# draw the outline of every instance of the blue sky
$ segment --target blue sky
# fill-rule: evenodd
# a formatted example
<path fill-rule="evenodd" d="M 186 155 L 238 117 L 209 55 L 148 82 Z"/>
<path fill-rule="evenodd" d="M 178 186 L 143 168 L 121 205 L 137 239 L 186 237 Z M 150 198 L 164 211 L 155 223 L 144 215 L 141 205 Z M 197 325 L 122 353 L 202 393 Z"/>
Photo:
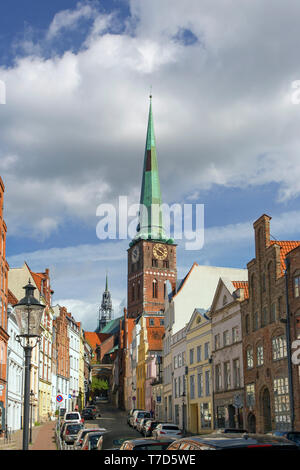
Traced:
<path fill-rule="evenodd" d="M 263 15 L 268 1 L 246 2 L 242 8 L 236 10 L 234 3 L 190 1 L 188 10 L 180 0 L 126 1 L 55 1 L 11 0 L 0 7 L 0 79 L 6 83 L 7 103 L 0 106 L 0 173 L 6 186 L 5 217 L 8 227 L 7 252 L 10 265 L 17 268 L 25 259 L 33 270 L 42 271 L 49 266 L 54 290 L 54 302 L 65 304 L 88 330 L 97 326 L 97 314 L 107 269 L 116 315 L 126 302 L 128 241 L 99 241 L 96 235 L 96 208 L 101 203 L 115 203 L 120 195 L 127 195 L 131 203 L 139 202 L 149 101 L 148 96 L 152 84 L 154 121 L 162 194 L 165 203 L 197 203 L 205 205 L 205 245 L 201 251 L 185 251 L 183 242 L 178 245 L 178 271 L 181 278 L 194 262 L 219 266 L 244 267 L 254 255 L 253 223 L 263 212 L 271 216 L 271 235 L 278 239 L 300 239 L 300 210 L 299 126 L 300 106 L 291 103 L 292 81 L 300 79 L 300 66 L 295 59 L 297 55 L 299 4 L 291 0 L 284 5 L 274 0 L 271 15 Z"/>

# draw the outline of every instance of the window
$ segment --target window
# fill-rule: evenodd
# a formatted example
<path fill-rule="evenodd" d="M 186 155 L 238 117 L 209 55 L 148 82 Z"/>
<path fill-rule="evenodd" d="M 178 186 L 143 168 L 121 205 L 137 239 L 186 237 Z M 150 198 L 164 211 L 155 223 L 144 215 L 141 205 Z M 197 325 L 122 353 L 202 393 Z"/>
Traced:
<path fill-rule="evenodd" d="M 165 268 L 169 268 L 169 261 L 168 260 L 164 260 L 163 263 L 163 267 Z"/>
<path fill-rule="evenodd" d="M 160 319 L 160 326 L 163 326 L 164 324 L 164 319 Z"/>
<path fill-rule="evenodd" d="M 274 405 L 276 429 L 289 429 L 290 417 L 289 391 L 288 382 L 288 377 L 283 377 L 281 378 L 275 378 L 273 383 L 274 395 Z"/>
<path fill-rule="evenodd" d="M 220 347 L 220 334 L 216 334 L 215 337 L 215 350 L 219 349 Z"/>
<path fill-rule="evenodd" d="M 190 364 L 193 364 L 194 362 L 194 349 L 190 349 Z"/>
<path fill-rule="evenodd" d="M 158 260 L 156 259 L 152 259 L 152 267 L 158 267 Z"/>
<path fill-rule="evenodd" d="M 299 297 L 300 293 L 300 277 L 299 275 L 294 277 L 294 295 L 295 297 Z"/>
<path fill-rule="evenodd" d="M 181 367 L 182 365 L 182 355 L 180 354 L 178 354 L 178 367 Z"/>
<path fill-rule="evenodd" d="M 153 298 L 157 298 L 158 294 L 157 296 L 158 292 L 157 286 L 157 282 L 154 278 L 152 286 L 153 288 Z"/>
<path fill-rule="evenodd" d="M 233 360 L 233 384 L 234 388 L 239 388 L 241 384 L 240 379 L 241 378 L 240 373 L 240 361 L 238 357 L 237 359 Z"/>
<path fill-rule="evenodd" d="M 210 371 L 206 371 L 205 374 L 205 390 L 206 396 L 209 396 L 210 394 Z"/>
<path fill-rule="evenodd" d="M 281 359 L 287 356 L 286 339 L 284 336 L 280 336 L 275 338 L 274 339 L 273 337 L 272 342 L 273 360 L 276 360 Z"/>
<path fill-rule="evenodd" d="M 217 366 L 216 364 L 215 371 L 216 388 L 216 392 L 217 391 L 221 390 L 221 366 L 219 363 Z"/>
<path fill-rule="evenodd" d="M 230 362 L 225 362 L 224 365 L 224 389 L 227 390 L 229 389 L 231 384 L 230 367 Z"/>
<path fill-rule="evenodd" d="M 252 347 L 248 347 L 247 350 L 246 354 L 247 362 L 247 367 L 248 369 L 253 368 L 253 349 Z"/>
<path fill-rule="evenodd" d="M 198 397 L 202 397 L 203 395 L 203 375 L 204 374 L 200 373 L 198 375 Z"/>
<path fill-rule="evenodd" d="M 151 319 L 150 317 L 149 322 L 149 326 L 154 326 L 155 323 L 153 318 Z"/>
<path fill-rule="evenodd" d="M 197 346 L 197 362 L 200 362 L 201 360 L 201 346 Z"/>
<path fill-rule="evenodd" d="M 246 386 L 246 403 L 249 408 L 252 407 L 254 407 L 255 403 L 255 387 L 254 383 L 252 383 L 247 385 Z"/>
<path fill-rule="evenodd" d="M 225 346 L 229 345 L 229 331 L 227 330 L 223 332 L 223 346 Z"/>
<path fill-rule="evenodd" d="M 190 395 L 191 399 L 194 399 L 195 397 L 194 380 L 194 375 L 190 376 Z"/>
<path fill-rule="evenodd" d="M 264 355 L 263 344 L 262 346 L 261 344 L 257 346 L 257 366 L 260 366 L 264 364 Z"/>
<path fill-rule="evenodd" d="M 233 327 L 232 330 L 232 342 L 235 343 L 239 341 L 239 331 L 238 327 Z"/>
<path fill-rule="evenodd" d="M 210 410 L 209 403 L 201 403 L 200 408 L 201 424 L 201 428 L 210 428 L 211 426 L 211 415 Z"/>
<path fill-rule="evenodd" d="M 204 344 L 204 353 L 205 359 L 209 359 L 209 342 L 208 342 Z"/>

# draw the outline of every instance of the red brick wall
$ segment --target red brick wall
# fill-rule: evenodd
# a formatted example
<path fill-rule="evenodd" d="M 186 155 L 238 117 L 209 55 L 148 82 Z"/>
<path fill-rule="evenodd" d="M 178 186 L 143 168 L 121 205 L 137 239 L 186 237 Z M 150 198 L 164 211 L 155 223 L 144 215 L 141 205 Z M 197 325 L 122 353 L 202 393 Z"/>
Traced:
<path fill-rule="evenodd" d="M 263 395 L 270 393 L 271 427 L 275 429 L 275 418 L 273 382 L 275 378 L 288 377 L 287 358 L 274 361 L 272 355 L 272 338 L 276 336 L 285 335 L 285 325 L 280 322 L 280 318 L 284 318 L 286 314 L 285 293 L 285 280 L 281 273 L 280 248 L 270 243 L 270 217 L 264 215 L 254 223 L 255 235 L 255 248 L 256 258 L 248 263 L 249 295 L 249 299 L 241 303 L 243 339 L 243 358 L 245 391 L 247 384 L 255 383 L 255 405 L 253 409 L 245 406 L 246 426 L 248 417 L 251 412 L 256 416 L 256 432 L 265 432 L 265 423 L 263 405 Z M 257 357 L 256 353 L 258 344 L 262 344 L 264 351 L 264 365 L 257 366 Z M 252 346 L 254 355 L 254 368 L 247 369 L 247 348 Z M 276 316 L 275 321 L 271 321 L 271 312 L 272 304 L 276 304 Z M 254 313 L 258 312 L 258 330 L 254 328 Z M 262 324 L 264 307 L 267 312 L 267 318 L 266 325 Z M 250 331 L 246 332 L 246 315 L 249 319 Z"/>
<path fill-rule="evenodd" d="M 296 297 L 294 286 L 294 280 L 295 276 L 300 276 L 300 246 L 292 251 L 290 253 L 287 257 L 290 261 L 290 265 L 288 271 L 288 289 L 289 305 L 290 315 L 291 337 L 291 342 L 300 339 L 300 296 Z M 300 430 L 300 365 L 292 364 L 293 374 L 293 383 L 294 399 L 295 421 L 295 429 Z M 295 353 L 295 350 L 291 351 Z M 300 356 L 298 353 L 298 359 Z"/>
<path fill-rule="evenodd" d="M 164 266 L 163 260 L 157 260 L 157 266 L 152 266 L 153 254 L 153 248 L 156 242 L 142 240 L 128 250 L 128 318 L 134 318 L 143 313 L 155 313 L 164 309 L 164 281 L 169 280 L 173 288 L 175 288 L 177 276 L 176 265 L 176 245 L 172 245 L 164 244 L 168 251 L 167 259 L 169 262 L 169 267 Z M 135 246 L 138 246 L 140 251 L 140 260 L 135 264 L 132 263 L 131 253 Z M 153 281 L 157 280 L 157 298 L 153 298 Z M 138 297 L 138 283 L 140 283 L 140 294 Z M 133 286 L 135 294 L 133 299 Z"/>

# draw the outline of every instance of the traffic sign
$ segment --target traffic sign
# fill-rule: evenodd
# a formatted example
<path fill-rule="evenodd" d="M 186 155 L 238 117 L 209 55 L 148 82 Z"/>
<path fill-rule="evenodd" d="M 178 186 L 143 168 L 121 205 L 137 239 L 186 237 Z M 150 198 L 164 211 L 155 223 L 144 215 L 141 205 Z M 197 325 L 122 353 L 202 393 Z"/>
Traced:
<path fill-rule="evenodd" d="M 57 395 L 56 400 L 58 401 L 56 402 L 60 402 L 59 403 L 63 401 L 63 399 L 62 395 Z"/>

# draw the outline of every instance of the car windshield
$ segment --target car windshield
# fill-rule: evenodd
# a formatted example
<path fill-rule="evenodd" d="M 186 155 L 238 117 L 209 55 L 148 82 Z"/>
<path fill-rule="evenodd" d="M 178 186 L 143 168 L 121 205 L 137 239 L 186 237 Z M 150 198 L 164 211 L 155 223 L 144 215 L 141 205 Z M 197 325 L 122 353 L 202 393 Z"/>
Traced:
<path fill-rule="evenodd" d="M 179 428 L 176 426 L 163 426 L 163 429 L 166 430 L 179 431 Z"/>
<path fill-rule="evenodd" d="M 68 431 L 72 434 L 77 434 L 80 430 L 81 428 L 82 430 L 82 425 L 78 424 L 73 424 L 75 425 L 68 425 L 67 427 Z"/>
<path fill-rule="evenodd" d="M 77 413 L 71 413 L 67 414 L 65 419 L 68 420 L 74 420 L 79 419 L 79 414 Z"/>
<path fill-rule="evenodd" d="M 98 441 L 102 434 L 94 434 L 92 435 L 91 435 L 89 440 L 90 440 L 91 445 L 93 446 L 97 445 Z"/>

